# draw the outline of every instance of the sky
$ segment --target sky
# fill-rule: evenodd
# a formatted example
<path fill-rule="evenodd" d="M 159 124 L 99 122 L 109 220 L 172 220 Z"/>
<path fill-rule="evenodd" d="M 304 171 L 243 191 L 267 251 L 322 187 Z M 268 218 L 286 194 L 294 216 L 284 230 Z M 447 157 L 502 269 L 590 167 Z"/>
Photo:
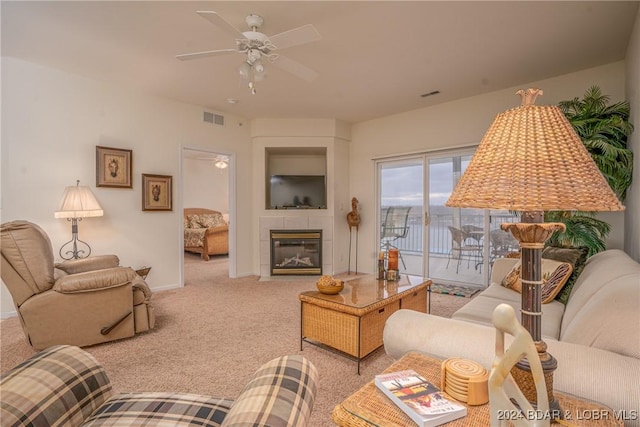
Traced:
<path fill-rule="evenodd" d="M 423 206 L 423 168 L 421 164 L 415 165 L 404 165 L 400 167 L 386 167 L 382 169 L 382 205 L 385 206 Z M 453 170 L 451 162 L 432 162 L 430 165 L 429 193 L 430 201 L 430 206 L 443 206 L 453 189 L 453 182 L 452 178 Z"/>

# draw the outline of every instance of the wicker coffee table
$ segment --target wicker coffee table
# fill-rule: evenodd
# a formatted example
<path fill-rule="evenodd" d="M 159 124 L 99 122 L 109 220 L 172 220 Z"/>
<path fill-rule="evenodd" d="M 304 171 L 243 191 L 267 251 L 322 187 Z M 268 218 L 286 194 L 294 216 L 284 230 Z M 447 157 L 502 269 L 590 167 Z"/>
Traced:
<path fill-rule="evenodd" d="M 380 391 L 376 388 L 375 384 L 371 381 L 335 407 L 332 413 L 332 419 L 337 425 L 345 427 L 369 427 L 374 426 L 397 427 L 415 426 L 415 423 Z M 623 422 L 615 417 L 611 409 L 598 403 L 586 401 L 573 396 L 554 392 L 554 396 L 558 401 L 565 417 L 563 424 L 573 426 L 624 426 Z M 419 353 L 411 352 L 397 361 L 383 372 L 387 373 L 407 369 L 413 369 L 422 375 L 429 381 L 439 386 L 442 360 L 436 359 Z M 477 406 L 467 406 L 467 416 L 445 424 L 452 427 L 465 426 L 490 426 L 489 404 Z"/>
<path fill-rule="evenodd" d="M 336 295 L 326 295 L 316 291 L 303 292 L 299 296 L 301 303 L 301 350 L 304 341 L 337 350 L 342 354 L 357 360 L 359 373 L 361 360 L 383 345 L 383 328 L 388 317 L 401 308 L 427 312 L 428 300 L 428 291 L 431 281 L 415 276 L 402 275 L 398 281 L 377 280 L 374 276 L 370 275 L 345 282 L 343 291 Z"/>

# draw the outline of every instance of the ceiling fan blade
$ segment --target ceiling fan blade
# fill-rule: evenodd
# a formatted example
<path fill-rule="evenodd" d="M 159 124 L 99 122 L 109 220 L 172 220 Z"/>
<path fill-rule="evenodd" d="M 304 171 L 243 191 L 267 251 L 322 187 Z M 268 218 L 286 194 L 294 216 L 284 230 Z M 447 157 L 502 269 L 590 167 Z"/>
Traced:
<path fill-rule="evenodd" d="M 197 11 L 196 13 L 210 22 L 216 26 L 230 34 L 235 38 L 244 38 L 242 32 L 237 29 L 223 18 L 216 12 L 212 11 Z"/>
<path fill-rule="evenodd" d="M 282 49 L 307 43 L 319 40 L 321 39 L 321 35 L 311 23 L 303 26 L 277 34 L 269 37 L 269 40 L 275 45 L 277 49 Z"/>
<path fill-rule="evenodd" d="M 279 55 L 277 59 L 272 63 L 285 71 L 286 71 L 308 82 L 311 82 L 317 78 L 319 74 L 313 69 L 309 68 L 304 65 L 285 56 Z"/>
<path fill-rule="evenodd" d="M 237 49 L 224 49 L 220 50 L 216 50 L 199 52 L 176 55 L 176 58 L 180 60 L 188 60 L 201 58 L 205 57 L 216 56 L 234 53 L 238 53 Z"/>

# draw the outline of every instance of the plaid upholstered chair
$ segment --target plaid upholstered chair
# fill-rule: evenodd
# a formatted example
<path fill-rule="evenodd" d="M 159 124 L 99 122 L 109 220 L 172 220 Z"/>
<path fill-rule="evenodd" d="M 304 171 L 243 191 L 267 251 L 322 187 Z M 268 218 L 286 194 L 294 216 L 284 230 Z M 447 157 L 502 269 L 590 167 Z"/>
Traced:
<path fill-rule="evenodd" d="M 115 393 L 105 370 L 90 354 L 75 346 L 55 346 L 36 354 L 3 375 L 0 384 L 0 417 L 3 426 L 92 426 L 172 426 L 227 427 L 266 426 L 275 427 L 306 426 L 316 397 L 318 375 L 316 368 L 304 356 L 294 355 L 276 358 L 260 367 L 235 401 L 194 394 L 157 392 Z"/>

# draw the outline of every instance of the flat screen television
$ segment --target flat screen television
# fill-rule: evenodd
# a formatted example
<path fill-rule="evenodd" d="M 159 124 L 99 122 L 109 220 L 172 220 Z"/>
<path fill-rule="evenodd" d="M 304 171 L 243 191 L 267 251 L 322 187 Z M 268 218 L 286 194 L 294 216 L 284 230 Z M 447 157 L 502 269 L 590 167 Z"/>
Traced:
<path fill-rule="evenodd" d="M 326 179 L 324 175 L 272 175 L 270 178 L 270 209 L 326 209 Z"/>

